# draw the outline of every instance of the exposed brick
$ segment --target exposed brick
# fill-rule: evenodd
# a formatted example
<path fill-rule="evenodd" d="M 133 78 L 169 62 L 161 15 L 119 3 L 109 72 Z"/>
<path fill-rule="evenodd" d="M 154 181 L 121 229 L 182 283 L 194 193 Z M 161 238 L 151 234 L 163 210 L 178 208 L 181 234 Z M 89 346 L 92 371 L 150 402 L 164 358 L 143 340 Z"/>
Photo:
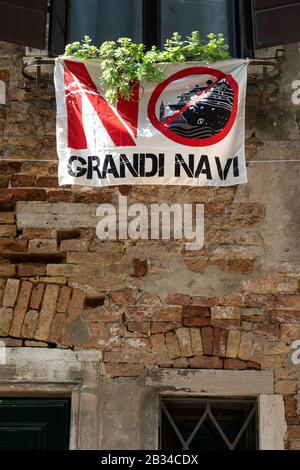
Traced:
<path fill-rule="evenodd" d="M 300 420 L 297 409 L 297 400 L 293 397 L 288 396 L 290 397 L 286 397 L 285 402 L 285 411 L 287 422 L 288 425 L 299 424 Z"/>
<path fill-rule="evenodd" d="M 60 245 L 60 250 L 62 251 L 81 252 L 86 252 L 88 248 L 88 242 L 85 240 L 79 239 L 76 239 L 72 240 L 62 240 L 61 244 Z"/>
<path fill-rule="evenodd" d="M 249 361 L 247 361 L 247 369 L 252 370 L 261 370 L 261 365 L 257 363 Z"/>
<path fill-rule="evenodd" d="M 212 307 L 211 310 L 211 316 L 213 320 L 240 320 L 241 316 L 241 311 L 239 308 L 233 307 L 229 307 L 219 306 L 217 307 Z"/>
<path fill-rule="evenodd" d="M 242 294 L 233 294 L 229 295 L 223 296 L 218 299 L 218 302 L 220 306 L 234 307 L 245 307 L 246 305 L 245 296 Z"/>
<path fill-rule="evenodd" d="M 47 194 L 46 199 L 47 197 L 47 202 L 52 203 L 54 203 L 59 202 L 57 203 L 66 202 L 73 202 L 74 198 L 74 194 L 72 191 L 64 189 L 60 189 L 62 190 L 50 190 Z"/>
<path fill-rule="evenodd" d="M 213 337 L 214 333 L 213 332 L 213 328 L 209 327 L 203 327 L 205 328 L 201 328 L 201 332 L 203 348 L 205 356 L 206 355 L 211 355 L 213 351 Z"/>
<path fill-rule="evenodd" d="M 58 285 L 63 286 L 66 284 L 66 277 L 60 276 L 55 276 L 51 277 L 47 276 L 42 276 L 38 278 L 41 283 L 50 284 L 54 284 Z"/>
<path fill-rule="evenodd" d="M 127 325 L 128 331 L 131 332 L 135 332 L 143 334 L 148 334 L 149 330 L 149 323 L 147 322 L 129 322 Z"/>
<path fill-rule="evenodd" d="M 56 239 L 56 230 L 52 229 L 48 229 L 30 228 L 24 228 L 23 230 L 22 237 L 25 239 Z"/>
<path fill-rule="evenodd" d="M 13 264 L 0 264 L 0 277 L 2 277 L 6 278 L 15 276 L 17 271 L 17 266 Z"/>
<path fill-rule="evenodd" d="M 74 195 L 74 199 L 76 203 L 84 203 L 88 204 L 93 203 L 108 203 L 112 201 L 112 196 L 113 194 L 111 189 L 109 188 L 101 188 L 101 191 L 95 189 L 85 192 L 75 193 Z"/>
<path fill-rule="evenodd" d="M 300 324 L 300 310 L 274 310 L 269 312 L 269 318 L 271 323 L 276 323 L 276 322 L 280 323 L 295 324 Z"/>
<path fill-rule="evenodd" d="M 229 259 L 228 262 L 228 271 L 238 273 L 242 273 L 246 274 L 247 273 L 251 273 L 254 269 L 254 260 L 252 259 Z"/>
<path fill-rule="evenodd" d="M 245 302 L 248 307 L 257 308 L 265 308 L 270 309 L 275 307 L 275 296 L 270 294 L 260 294 L 253 293 L 249 294 L 245 294 Z"/>
<path fill-rule="evenodd" d="M 215 297 L 214 298 L 200 297 L 199 296 L 191 298 L 190 304 L 194 306 L 206 307 L 217 306 L 219 303 L 219 299 Z"/>
<path fill-rule="evenodd" d="M 284 396 L 288 395 L 292 395 L 295 394 L 297 389 L 296 382 L 292 380 L 280 380 L 275 383 L 275 393 L 284 395 Z"/>
<path fill-rule="evenodd" d="M 244 321 L 263 322 L 265 318 L 265 314 L 264 310 L 256 308 L 242 308 L 241 311 L 242 320 Z"/>
<path fill-rule="evenodd" d="M 41 341 L 48 341 L 50 333 L 50 329 L 51 325 L 56 309 L 57 298 L 59 291 L 59 287 L 54 285 L 47 285 L 45 291 L 44 297 L 41 310 L 37 327 L 35 332 L 34 339 Z"/>
<path fill-rule="evenodd" d="M 9 253 L 18 253 L 27 251 L 27 242 L 28 241 L 19 239 L 18 240 L 8 239 L 7 239 L 3 238 L 5 239 L 0 239 L 0 252 L 8 254 Z"/>
<path fill-rule="evenodd" d="M 45 287 L 43 284 L 39 284 L 35 286 L 32 291 L 30 303 L 30 308 L 33 310 L 39 310 L 41 306 L 44 292 Z"/>
<path fill-rule="evenodd" d="M 1 342 L 5 344 L 5 347 L 9 348 L 10 347 L 21 347 L 22 345 L 22 340 L 15 339 L 11 338 L 1 338 Z"/>
<path fill-rule="evenodd" d="M 177 337 L 174 332 L 170 332 L 165 335 L 165 339 L 168 352 L 168 355 L 169 359 L 175 359 L 181 356 L 181 354 L 179 344 L 177 338 Z"/>
<path fill-rule="evenodd" d="M 241 324 L 240 320 L 228 320 L 216 319 L 212 319 L 211 323 L 212 323 L 213 326 L 217 328 L 228 329 L 233 329 L 240 328 L 240 324 Z"/>
<path fill-rule="evenodd" d="M 194 357 L 189 359 L 189 364 L 191 368 L 200 369 L 222 369 L 223 367 L 223 359 L 222 359 L 218 357 L 196 356 Z"/>
<path fill-rule="evenodd" d="M 283 342 L 269 342 L 267 345 L 265 352 L 266 355 L 282 355 L 290 353 L 291 349 L 292 351 L 292 346 L 287 344 Z"/>
<path fill-rule="evenodd" d="M 152 347 L 154 355 L 155 355 L 156 361 L 158 363 L 168 362 L 169 355 L 168 354 L 168 349 L 166 345 L 165 338 L 166 337 L 162 334 L 158 334 L 156 335 L 152 335 L 150 336 L 150 340 Z"/>
<path fill-rule="evenodd" d="M 280 329 L 279 325 L 275 324 L 254 324 L 253 329 L 255 333 L 261 334 L 267 336 L 269 340 L 279 340 L 280 338 Z"/>
<path fill-rule="evenodd" d="M 146 292 L 138 299 L 137 303 L 143 305 L 161 305 L 161 301 L 159 297 L 148 292 Z"/>
<path fill-rule="evenodd" d="M 188 358 L 184 357 L 182 358 L 180 358 L 173 360 L 173 367 L 176 369 L 184 369 L 189 367 L 189 362 Z"/>
<path fill-rule="evenodd" d="M 300 338 L 300 325 L 281 325 L 281 341 L 292 341 L 296 340 Z"/>
<path fill-rule="evenodd" d="M 214 331 L 213 356 L 218 356 L 225 357 L 228 337 L 228 331 L 217 328 L 215 328 Z"/>
<path fill-rule="evenodd" d="M 276 308 L 280 310 L 281 309 L 283 309 L 300 310 L 300 295 L 278 295 L 280 296 L 276 296 Z"/>
<path fill-rule="evenodd" d="M 211 323 L 210 318 L 199 318 L 196 317 L 192 318 L 187 318 L 183 319 L 183 326 L 190 327 L 206 327 L 211 325 Z"/>
<path fill-rule="evenodd" d="M 192 348 L 191 344 L 190 331 L 188 328 L 177 328 L 176 333 L 180 348 L 182 356 L 187 357 L 193 356 Z"/>
<path fill-rule="evenodd" d="M 83 311 L 85 298 L 85 295 L 81 290 L 77 289 L 73 289 L 72 298 L 71 298 L 67 312 L 67 323 L 75 321 L 79 316 L 80 316 Z"/>
<path fill-rule="evenodd" d="M 22 201 L 46 201 L 46 191 L 42 189 L 21 189 L 0 189 L 0 204 L 9 204 Z"/>
<path fill-rule="evenodd" d="M 210 315 L 210 311 L 208 307 L 200 307 L 192 306 L 188 306 L 183 308 L 183 318 L 200 317 L 209 317 Z"/>
<path fill-rule="evenodd" d="M 46 271 L 46 267 L 44 264 L 38 263 L 20 263 L 18 267 L 18 276 L 21 277 L 28 277 L 41 276 L 45 275 Z"/>
<path fill-rule="evenodd" d="M 290 440 L 300 440 L 300 426 L 289 426 L 287 432 L 286 438 Z"/>
<path fill-rule="evenodd" d="M 259 224 L 264 220 L 265 216 L 265 207 L 263 204 L 255 203 L 236 203 L 232 205 L 231 215 L 230 213 L 230 219 L 235 222 L 238 226 L 247 227 L 251 227 L 255 226 Z"/>
<path fill-rule="evenodd" d="M 147 275 L 148 271 L 147 261 L 146 260 L 134 259 L 133 262 L 133 276 L 139 278 L 144 277 Z"/>
<path fill-rule="evenodd" d="M 237 359 L 225 359 L 224 362 L 224 367 L 225 369 L 234 370 L 246 370 L 247 368 L 247 362 Z"/>
<path fill-rule="evenodd" d="M 15 218 L 15 213 L 13 212 L 0 212 L 0 224 L 14 224 Z"/>
<path fill-rule="evenodd" d="M 15 279 L 8 279 L 6 285 L 2 304 L 3 304 L 4 307 L 14 307 L 16 302 L 19 288 L 20 281 Z"/>
<path fill-rule="evenodd" d="M 66 312 L 70 301 L 72 289 L 68 287 L 62 287 L 62 288 L 59 293 L 57 304 L 57 312 L 60 313 L 64 313 Z"/>
<path fill-rule="evenodd" d="M 180 307 L 167 307 L 165 308 L 156 306 L 154 307 L 139 307 L 141 306 L 133 307 L 129 306 L 126 310 L 126 317 L 128 321 L 147 321 L 152 320 L 150 321 L 165 322 L 181 322 L 182 311 Z"/>
<path fill-rule="evenodd" d="M 11 308 L 4 307 L 0 308 L 0 337 L 7 337 L 9 334 L 13 316 L 13 309 Z"/>
<path fill-rule="evenodd" d="M 58 187 L 58 178 L 56 177 L 46 176 L 41 176 L 36 179 L 36 187 L 43 188 L 54 188 Z"/>
<path fill-rule="evenodd" d="M 39 314 L 39 312 L 35 310 L 29 310 L 26 314 L 24 320 L 22 328 L 22 337 L 25 338 L 29 339 L 33 339 L 35 330 L 37 325 Z"/>
<path fill-rule="evenodd" d="M 16 230 L 16 225 L 10 225 L 0 224 L 0 237 L 12 237 L 16 236 L 17 228 Z"/>
<path fill-rule="evenodd" d="M 226 357 L 229 358 L 235 359 L 237 357 L 239 349 L 241 337 L 241 334 L 239 330 L 229 330 L 227 346 Z"/>
<path fill-rule="evenodd" d="M 32 283 L 24 280 L 21 284 L 19 295 L 14 312 L 14 316 L 10 331 L 10 336 L 17 337 L 21 337 L 21 332 L 24 319 L 29 303 L 32 287 Z"/>
<path fill-rule="evenodd" d="M 34 187 L 35 183 L 35 177 L 34 175 L 22 174 L 16 174 L 11 176 L 10 181 L 12 187 L 18 187 L 23 188 L 30 187 Z"/>
<path fill-rule="evenodd" d="M 249 332 L 242 332 L 241 337 L 240 345 L 239 349 L 238 358 L 243 360 L 245 361 L 249 360 L 252 348 L 254 338 L 253 333 Z"/>
<path fill-rule="evenodd" d="M 177 325 L 176 323 L 172 322 L 151 322 L 151 334 L 155 334 L 166 333 L 172 330 L 176 329 Z"/>
<path fill-rule="evenodd" d="M 28 247 L 28 252 L 31 253 L 46 253 L 55 252 L 57 249 L 57 244 L 56 240 L 52 239 L 31 239 L 33 240 L 29 240 Z"/>
<path fill-rule="evenodd" d="M 167 303 L 173 305 L 180 305 L 184 306 L 185 305 L 189 305 L 192 298 L 186 295 L 178 294 L 171 294 L 173 295 L 169 295 L 166 300 Z"/>
<path fill-rule="evenodd" d="M 184 258 L 185 265 L 186 265 L 189 270 L 195 273 L 202 273 L 207 265 L 208 265 L 209 260 L 207 258 L 201 259 L 203 258 Z"/>
<path fill-rule="evenodd" d="M 204 351 L 203 352 L 203 347 L 201 334 L 201 330 L 198 328 L 191 328 L 190 331 L 191 342 L 192 350 L 193 355 L 198 356 L 199 356 L 203 355 Z"/>
<path fill-rule="evenodd" d="M 20 172 L 21 168 L 21 163 L 12 161 L 10 162 L 1 162 L 0 165 L 0 174 L 3 175 L 13 175 Z"/>
<path fill-rule="evenodd" d="M 248 280 L 243 282 L 244 288 L 247 292 L 262 294 L 292 292 L 298 292 L 298 282 L 297 278 L 294 278 L 287 275 L 281 274 L 271 274 L 265 277 L 267 278 L 256 280 Z"/>
<path fill-rule="evenodd" d="M 124 309 L 118 306 L 110 307 L 103 306 L 92 309 L 85 309 L 82 313 L 82 317 L 84 321 L 95 322 L 123 321 L 122 320 Z M 131 319 L 128 321 L 137 321 L 139 320 Z M 145 321 L 142 318 L 141 321 Z"/>
<path fill-rule="evenodd" d="M 110 302 L 114 304 L 121 305 L 134 305 L 136 301 L 135 291 L 131 289 L 125 289 L 120 291 L 112 292 L 110 296 Z"/>
<path fill-rule="evenodd" d="M 261 363 L 263 356 L 265 352 L 266 342 L 266 337 L 255 334 L 254 337 L 252 348 L 249 357 L 250 361 L 257 363 Z"/>
<path fill-rule="evenodd" d="M 61 342 L 64 329 L 65 321 L 65 315 L 62 313 L 58 313 L 54 315 L 51 326 L 50 331 L 49 342 L 52 343 L 57 344 Z"/>
<path fill-rule="evenodd" d="M 48 343 L 47 342 L 39 341 L 26 340 L 24 344 L 26 346 L 24 347 L 33 348 L 46 348 L 48 347 Z"/>
<path fill-rule="evenodd" d="M 155 336 L 151 336 L 151 343 L 150 342 L 148 338 L 129 338 L 125 340 L 125 348 L 128 349 L 139 350 L 144 352 L 148 352 L 151 351 L 151 344 L 153 345 L 159 338 L 158 337 L 162 337 L 162 338 L 160 338 L 162 340 L 160 346 L 160 354 L 162 354 L 163 350 L 163 345 L 164 347 L 163 335 L 153 335 Z"/>
<path fill-rule="evenodd" d="M 9 180 L 10 180 L 9 176 L 0 176 L 0 189 L 7 188 L 8 188 L 9 184 Z M 1 128 L 1 123 L 0 126 Z"/>

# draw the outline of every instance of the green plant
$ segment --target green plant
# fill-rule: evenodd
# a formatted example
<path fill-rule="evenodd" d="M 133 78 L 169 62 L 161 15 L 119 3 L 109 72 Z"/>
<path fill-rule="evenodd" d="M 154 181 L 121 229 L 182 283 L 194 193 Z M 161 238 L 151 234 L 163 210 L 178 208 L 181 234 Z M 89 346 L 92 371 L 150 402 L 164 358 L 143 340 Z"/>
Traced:
<path fill-rule="evenodd" d="M 167 39 L 163 51 L 153 46 L 149 51 L 143 44 L 136 44 L 129 38 L 121 38 L 117 41 L 106 41 L 99 48 L 91 44 L 92 40 L 86 35 L 82 42 L 76 42 L 66 46 L 65 55 L 83 59 L 96 59 L 100 61 L 102 72 L 101 82 L 107 88 L 106 97 L 109 101 L 114 103 L 120 98 L 130 101 L 132 94 L 132 88 L 139 82 L 144 81 L 155 83 L 162 81 L 164 77 L 163 63 L 183 63 L 189 61 L 204 61 L 213 62 L 230 58 L 229 48 L 222 33 L 215 36 L 214 32 L 209 34 L 207 43 L 202 43 L 199 32 L 195 30 L 185 41 L 176 31 L 171 39 Z"/>

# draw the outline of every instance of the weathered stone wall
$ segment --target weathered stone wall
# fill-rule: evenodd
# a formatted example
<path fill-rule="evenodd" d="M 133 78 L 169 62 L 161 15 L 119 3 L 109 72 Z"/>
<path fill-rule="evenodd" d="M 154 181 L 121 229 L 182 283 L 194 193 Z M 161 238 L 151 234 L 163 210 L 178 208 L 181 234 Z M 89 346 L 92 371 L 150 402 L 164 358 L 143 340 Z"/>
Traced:
<path fill-rule="evenodd" d="M 284 396 L 287 422 L 286 448 L 300 449 L 300 423 L 297 409 L 298 389 L 297 377 L 291 364 L 292 341 L 300 338 L 299 174 L 300 142 L 295 111 L 291 104 L 292 84 L 300 70 L 300 59 L 297 45 L 288 46 L 282 74 L 278 79 L 279 91 L 273 96 L 265 114 L 258 112 L 258 97 L 248 102 L 247 144 L 249 183 L 245 186 L 225 188 L 150 187 L 98 188 L 57 187 L 57 157 L 55 149 L 55 105 L 53 83 L 43 84 L 39 93 L 35 83 L 25 80 L 20 73 L 24 52 L 22 48 L 0 43 L 0 79 L 6 83 L 8 104 L 0 106 L 0 217 L 0 339 L 10 347 L 71 348 L 78 350 L 93 348 L 104 351 L 102 373 L 106 378 L 139 377 L 152 368 L 251 370 L 274 370 L 275 393 Z M 186 252 L 182 242 L 132 241 L 100 242 L 96 236 L 96 206 L 102 202 L 117 203 L 120 194 L 128 194 L 129 202 L 158 203 L 205 203 L 205 248 L 197 252 Z"/>

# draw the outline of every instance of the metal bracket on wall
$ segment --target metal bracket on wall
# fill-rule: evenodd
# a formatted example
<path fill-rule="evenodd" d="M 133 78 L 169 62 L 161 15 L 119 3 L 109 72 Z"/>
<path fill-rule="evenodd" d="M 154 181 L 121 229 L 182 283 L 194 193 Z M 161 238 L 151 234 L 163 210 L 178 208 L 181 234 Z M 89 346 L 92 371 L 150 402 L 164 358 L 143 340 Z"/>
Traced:
<path fill-rule="evenodd" d="M 252 72 L 250 72 L 248 80 L 248 91 L 247 96 L 251 98 L 253 97 L 258 98 L 258 108 L 260 113 L 265 114 L 267 110 L 267 106 L 271 98 L 275 96 L 279 91 L 279 86 L 276 80 L 280 77 L 282 62 L 287 59 L 285 57 L 285 49 L 278 49 L 274 57 L 271 57 L 259 59 L 253 59 L 249 61 L 249 65 L 252 66 L 259 67 L 259 69 Z M 22 69 L 22 73 L 25 78 L 31 81 L 35 80 L 38 93 L 41 91 L 41 84 L 48 80 L 43 77 L 42 71 L 42 67 L 51 65 L 54 66 L 55 58 L 46 58 L 36 57 L 30 59 L 23 63 Z M 32 67 L 36 67 L 36 72 L 35 76 L 30 75 L 27 70 Z M 274 69 L 271 73 L 269 72 L 270 68 Z"/>
<path fill-rule="evenodd" d="M 277 49 L 274 57 L 270 57 L 261 59 L 254 59 L 249 62 L 250 66 L 258 67 L 258 69 L 249 72 L 247 98 L 258 98 L 258 110 L 261 114 L 265 114 L 267 111 L 267 107 L 271 99 L 275 97 L 279 92 L 280 89 L 277 81 L 280 77 L 282 72 L 282 64 L 286 59 L 284 49 Z"/>
<path fill-rule="evenodd" d="M 33 58 L 30 58 L 22 64 L 22 75 L 28 80 L 36 82 L 38 97 L 41 91 L 41 87 L 42 83 L 49 82 L 49 79 L 44 78 L 42 71 L 42 67 L 47 66 L 54 66 L 55 62 L 55 58 L 48 58 L 37 57 Z M 33 67 L 37 70 L 34 76 L 28 73 L 28 68 L 32 69 Z"/>

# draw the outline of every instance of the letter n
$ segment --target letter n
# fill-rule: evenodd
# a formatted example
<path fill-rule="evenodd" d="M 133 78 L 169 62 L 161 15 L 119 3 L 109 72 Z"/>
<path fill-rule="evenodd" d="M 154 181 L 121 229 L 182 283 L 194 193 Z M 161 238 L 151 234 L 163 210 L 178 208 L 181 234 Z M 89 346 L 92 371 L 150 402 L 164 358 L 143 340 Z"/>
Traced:
<path fill-rule="evenodd" d="M 138 106 L 138 85 L 133 90 L 133 100 L 125 104 L 121 99 L 118 104 L 118 112 L 115 112 L 113 109 L 99 93 L 95 84 L 91 78 L 85 65 L 80 62 L 65 60 L 64 74 L 66 95 L 66 102 L 68 117 L 68 147 L 75 149 L 87 149 L 87 143 L 83 121 L 82 97 L 84 93 L 89 100 L 110 137 L 115 146 L 119 147 L 130 146 L 137 146 L 130 132 L 135 136 L 137 135 Z M 125 120 L 128 128 L 124 123 Z"/>

